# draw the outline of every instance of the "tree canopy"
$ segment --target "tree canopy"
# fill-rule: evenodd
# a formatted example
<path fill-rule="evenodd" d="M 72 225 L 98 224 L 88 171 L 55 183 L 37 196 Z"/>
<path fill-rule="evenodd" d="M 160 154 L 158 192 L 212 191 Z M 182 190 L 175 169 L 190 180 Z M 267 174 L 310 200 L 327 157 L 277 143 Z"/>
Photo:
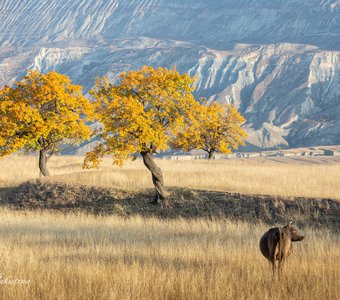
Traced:
<path fill-rule="evenodd" d="M 223 105 L 216 102 L 209 106 L 201 105 L 197 111 L 193 120 L 188 122 L 186 127 L 176 137 L 174 144 L 177 147 L 189 151 L 195 149 L 200 149 L 205 151 L 209 154 L 209 158 L 213 158 L 216 152 L 220 152 L 226 154 L 231 153 L 231 149 L 237 149 L 239 145 L 244 145 L 243 139 L 247 136 L 241 126 L 246 120 L 237 110 L 235 107 L 228 105 Z"/>
<path fill-rule="evenodd" d="M 82 87 L 77 85 L 73 85 L 67 76 L 52 71 L 47 74 L 42 74 L 36 71 L 30 71 L 21 81 L 17 82 L 11 87 L 6 85 L 0 90 L 0 157 L 14 152 L 23 149 L 27 151 L 40 151 L 39 167 L 43 175 L 48 175 L 48 171 L 46 167 L 46 159 L 54 153 L 59 151 L 62 144 L 76 144 L 88 139 L 91 135 L 91 131 L 85 122 L 93 117 L 93 109 L 89 101 L 82 94 Z"/>
<path fill-rule="evenodd" d="M 209 158 L 213 157 L 215 152 L 228 153 L 242 144 L 246 134 L 240 126 L 246 121 L 234 107 L 217 103 L 207 106 L 202 105 L 193 98 L 194 79 L 186 74 L 181 74 L 175 69 L 157 68 L 145 66 L 138 70 L 122 73 L 117 84 L 110 83 L 108 78 L 97 78 L 95 87 L 89 92 L 93 99 L 92 103 L 82 95 L 82 86 L 73 85 L 68 77 L 52 71 L 47 74 L 31 71 L 21 81 L 15 82 L 12 87 L 6 85 L 0 91 L 0 157 L 19 150 L 32 151 L 39 151 L 39 167 L 43 175 L 49 175 L 46 164 L 49 157 L 54 153 L 60 151 L 64 144 L 77 144 L 89 139 L 92 133 L 86 121 L 98 120 L 102 126 L 94 133 L 100 138 L 98 144 L 92 151 L 87 153 L 84 162 L 84 168 L 98 167 L 104 155 L 112 155 L 114 164 L 123 165 L 126 158 L 140 154 L 146 167 L 150 170 L 156 191 L 155 203 L 165 198 L 164 180 L 162 172 L 153 159 L 153 154 L 173 146 L 184 150 L 201 149 L 209 153 Z"/>
<path fill-rule="evenodd" d="M 151 67 L 145 66 L 140 70 L 122 73 L 120 83 L 116 85 L 109 83 L 107 78 L 98 79 L 95 88 L 90 92 L 94 99 L 94 105 L 97 118 L 103 125 L 103 129 L 100 135 L 104 142 L 87 155 L 85 166 L 97 166 L 101 157 L 105 154 L 112 154 L 115 164 L 121 165 L 128 156 L 137 152 L 142 153 L 154 153 L 165 150 L 170 147 L 168 143 L 184 125 L 186 118 L 194 117 L 193 112 L 199 105 L 195 100 L 192 94 L 193 79 L 187 74 L 180 75 L 175 69 L 170 70 L 165 68 L 155 69 Z"/>
<path fill-rule="evenodd" d="M 192 94 L 194 81 L 188 74 L 181 74 L 175 69 L 160 68 L 156 69 L 145 65 L 141 70 L 131 71 L 127 73 L 122 73 L 118 84 L 110 84 L 107 78 L 99 79 L 91 93 L 94 99 L 94 105 L 97 118 L 104 125 L 100 134 L 103 142 L 87 154 L 84 164 L 85 168 L 98 166 L 101 158 L 106 154 L 112 154 L 114 164 L 122 165 L 125 159 L 137 152 L 141 154 L 147 168 L 151 171 L 156 189 L 156 196 L 157 200 L 164 198 L 163 179 L 161 171 L 152 159 L 152 155 L 158 151 L 163 151 L 169 147 L 169 143 L 185 125 L 187 119 L 195 118 L 193 112 L 198 109 L 199 105 L 195 100 Z"/>

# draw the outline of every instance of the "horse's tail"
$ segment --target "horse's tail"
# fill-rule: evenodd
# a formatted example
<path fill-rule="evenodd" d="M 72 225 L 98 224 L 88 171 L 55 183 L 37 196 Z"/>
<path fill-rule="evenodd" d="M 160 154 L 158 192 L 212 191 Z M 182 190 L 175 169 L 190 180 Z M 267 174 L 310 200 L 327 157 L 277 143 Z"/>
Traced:
<path fill-rule="evenodd" d="M 278 241 L 278 245 L 277 243 L 278 249 L 278 254 L 279 266 L 281 265 L 282 259 L 282 233 L 280 228 L 278 228 L 278 236 L 279 234 Z"/>

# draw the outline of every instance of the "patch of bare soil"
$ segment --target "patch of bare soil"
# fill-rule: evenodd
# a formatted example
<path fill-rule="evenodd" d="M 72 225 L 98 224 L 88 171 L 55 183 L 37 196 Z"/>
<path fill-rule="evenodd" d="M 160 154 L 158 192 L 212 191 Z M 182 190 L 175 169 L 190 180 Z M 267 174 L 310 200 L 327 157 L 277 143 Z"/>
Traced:
<path fill-rule="evenodd" d="M 340 201 L 329 199 L 301 198 L 287 199 L 280 197 L 243 195 L 217 191 L 193 190 L 178 188 L 170 188 L 167 201 L 160 205 L 149 204 L 153 194 L 152 189 L 139 192 L 132 192 L 58 183 L 44 182 L 38 180 L 24 183 L 15 188 L 6 190 L 0 193 L 0 206 L 21 209 L 55 210 L 65 212 L 82 212 L 105 215 L 117 215 L 125 217 L 136 215 L 164 218 L 224 218 L 254 222 L 260 221 L 270 224 L 280 224 L 291 221 L 301 226 L 326 227 L 339 230 L 340 226 Z"/>

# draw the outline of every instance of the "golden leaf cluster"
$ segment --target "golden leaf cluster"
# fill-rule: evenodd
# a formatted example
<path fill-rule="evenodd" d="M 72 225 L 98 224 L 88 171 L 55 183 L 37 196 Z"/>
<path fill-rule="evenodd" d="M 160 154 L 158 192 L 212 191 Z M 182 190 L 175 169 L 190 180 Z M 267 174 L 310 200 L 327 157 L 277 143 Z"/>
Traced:
<path fill-rule="evenodd" d="M 181 74 L 175 69 L 160 68 L 156 69 L 145 65 L 141 70 L 133 71 L 121 74 L 120 83 L 117 85 L 109 84 L 107 78 L 98 79 L 94 89 L 89 93 L 93 96 L 96 118 L 105 126 L 101 136 L 104 142 L 88 154 L 85 160 L 85 167 L 98 166 L 98 161 L 105 154 L 113 155 L 114 163 L 121 165 L 128 156 L 137 152 L 141 153 L 146 152 L 153 153 L 166 150 L 169 146 L 169 141 L 185 124 L 185 120 L 199 104 L 195 100 L 192 94 L 194 80 L 187 74 Z"/>
<path fill-rule="evenodd" d="M 46 150 L 51 152 L 57 152 L 62 143 L 73 144 L 79 143 L 91 137 L 91 129 L 86 125 L 85 121 L 92 120 L 94 116 L 92 106 L 88 99 L 82 95 L 82 87 L 77 85 L 73 85 L 68 77 L 52 71 L 47 74 L 42 74 L 36 71 L 31 71 L 20 81 L 15 83 L 12 87 L 4 86 L 0 92 L 0 156 L 6 155 L 21 149 L 32 150 Z"/>
<path fill-rule="evenodd" d="M 245 120 L 234 107 L 217 104 L 206 107 L 197 102 L 192 94 L 194 81 L 189 75 L 179 73 L 175 68 L 171 69 L 161 68 L 155 69 L 145 65 L 141 70 L 131 71 L 127 73 L 122 73 L 118 84 L 110 84 L 107 78 L 98 79 L 94 88 L 90 93 L 94 99 L 93 103 L 96 117 L 103 125 L 101 136 L 102 142 L 85 157 L 84 168 L 98 167 L 101 159 L 106 154 L 113 155 L 114 163 L 120 165 L 132 154 L 139 153 L 153 153 L 166 150 L 170 145 L 186 150 L 201 149 L 208 151 L 219 151 L 227 154 L 231 148 L 237 148 L 238 144 L 243 144 L 242 140 L 246 135 L 240 126 Z"/>
<path fill-rule="evenodd" d="M 42 74 L 36 71 L 31 71 L 20 81 L 15 83 L 12 87 L 4 86 L 0 91 L 0 157 L 21 149 L 37 151 L 42 150 L 52 153 L 59 151 L 62 144 L 76 144 L 90 138 L 93 133 L 101 138 L 97 147 L 87 154 L 84 163 L 84 167 L 98 167 L 102 157 L 107 154 L 112 155 L 115 164 L 122 165 L 125 159 L 136 153 L 154 153 L 165 150 L 171 146 L 186 150 L 201 149 L 210 153 L 215 152 L 228 153 L 242 144 L 246 134 L 241 127 L 245 120 L 234 107 L 217 103 L 207 106 L 195 101 L 193 94 L 194 79 L 186 74 L 180 74 L 176 69 L 156 68 L 145 66 L 138 70 L 121 73 L 119 84 L 111 84 L 107 78 L 97 78 L 95 87 L 89 92 L 93 99 L 92 103 L 82 95 L 82 86 L 73 85 L 67 76 L 52 71 L 46 74 Z M 91 133 L 91 128 L 85 123 L 96 119 L 103 125 L 100 132 Z"/>
<path fill-rule="evenodd" d="M 195 113 L 194 119 L 187 123 L 187 125 L 183 131 L 178 133 L 174 143 L 176 147 L 189 151 L 193 149 L 200 149 L 212 154 L 216 152 L 220 152 L 226 154 L 231 153 L 231 149 L 237 149 L 239 145 L 244 145 L 243 139 L 247 137 L 247 135 L 241 126 L 246 121 L 244 117 L 239 113 L 235 107 L 226 104 L 224 105 L 216 102 L 209 106 L 200 105 Z"/>

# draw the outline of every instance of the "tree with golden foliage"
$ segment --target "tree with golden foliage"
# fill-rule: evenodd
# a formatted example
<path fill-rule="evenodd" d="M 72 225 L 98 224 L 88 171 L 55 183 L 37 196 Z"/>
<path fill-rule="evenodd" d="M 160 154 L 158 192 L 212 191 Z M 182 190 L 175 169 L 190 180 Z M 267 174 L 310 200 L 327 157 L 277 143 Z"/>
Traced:
<path fill-rule="evenodd" d="M 11 87 L 6 85 L 0 91 L 0 157 L 7 155 L 19 150 L 32 151 L 39 151 L 39 167 L 42 175 L 48 176 L 47 161 L 52 154 L 59 151 L 62 144 L 77 144 L 91 137 L 91 131 L 85 122 L 93 117 L 93 108 L 89 101 L 82 94 L 82 87 L 77 85 L 73 85 L 67 76 L 52 71 L 47 74 L 42 74 L 36 71 L 30 71 L 21 81 L 17 82 Z"/>
<path fill-rule="evenodd" d="M 94 88 L 90 93 L 93 97 L 96 114 L 99 121 L 104 125 L 100 136 L 103 142 L 86 155 L 84 168 L 98 167 L 101 159 L 106 153 L 112 155 L 114 164 L 122 165 L 125 159 L 138 153 L 142 156 L 145 166 L 150 170 L 156 193 L 153 203 L 158 203 L 165 198 L 164 182 L 162 172 L 153 159 L 153 154 L 167 149 L 171 141 L 189 119 L 193 117 L 192 113 L 198 109 L 199 105 L 195 100 L 192 94 L 193 88 L 193 79 L 187 74 L 182 75 L 175 69 L 160 68 L 156 69 L 145 65 L 142 69 L 121 74 L 119 83 L 115 85 L 108 82 L 108 78 L 98 79 Z"/>
<path fill-rule="evenodd" d="M 216 102 L 209 106 L 201 105 L 194 118 L 193 121 L 189 122 L 186 127 L 182 132 L 178 133 L 174 143 L 174 146 L 188 151 L 195 149 L 200 149 L 206 151 L 208 154 L 209 159 L 214 158 L 217 151 L 224 154 L 231 153 L 231 149 L 237 149 L 239 145 L 244 145 L 243 139 L 247 136 L 241 126 L 246 120 L 237 110 L 235 107 L 228 105 L 223 105 Z"/>

